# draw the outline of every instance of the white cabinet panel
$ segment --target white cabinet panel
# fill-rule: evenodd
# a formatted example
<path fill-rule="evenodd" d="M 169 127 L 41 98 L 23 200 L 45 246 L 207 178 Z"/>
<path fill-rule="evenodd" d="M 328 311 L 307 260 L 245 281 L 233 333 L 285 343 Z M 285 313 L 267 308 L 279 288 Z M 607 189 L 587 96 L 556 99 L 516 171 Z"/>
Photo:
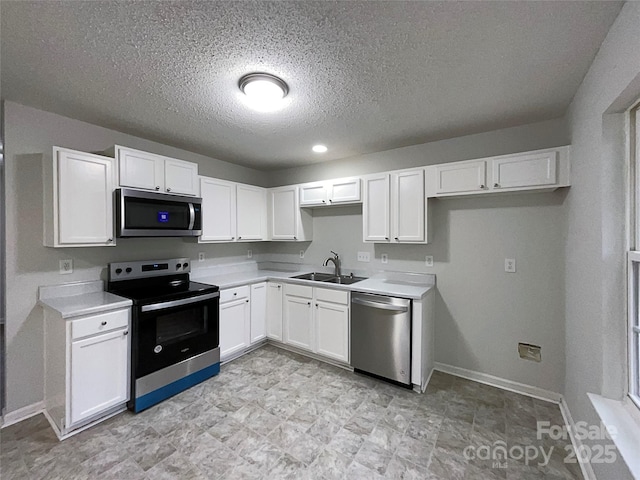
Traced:
<path fill-rule="evenodd" d="M 329 194 L 329 200 L 331 204 L 338 204 L 357 203 L 361 202 L 361 182 L 360 178 L 348 178 L 346 179 L 342 179 L 334 180 L 330 182 L 328 194 Z"/>
<path fill-rule="evenodd" d="M 324 183 L 314 183 L 300 186 L 300 206 L 310 206 L 327 205 L 328 195 L 327 185 Z"/>
<path fill-rule="evenodd" d="M 313 350 L 313 332 L 311 299 L 286 295 L 284 301 L 285 329 L 284 342 L 303 349 L 309 350 Z"/>
<path fill-rule="evenodd" d="M 380 241 L 384 242 L 389 241 L 390 235 L 390 218 L 389 220 L 390 209 L 389 174 L 383 174 L 364 178 L 363 227 L 363 240 L 371 242 Z"/>
<path fill-rule="evenodd" d="M 164 189 L 164 161 L 162 157 L 149 153 L 131 149 L 116 147 L 119 166 L 119 183 L 121 186 L 138 188 L 159 191 Z"/>
<path fill-rule="evenodd" d="M 267 302 L 267 282 L 251 285 L 251 299 L 250 303 L 251 307 L 251 315 L 250 334 L 251 336 L 250 343 L 253 344 L 266 338 L 266 324 Z"/>
<path fill-rule="evenodd" d="M 166 158 L 164 164 L 165 191 L 176 194 L 196 195 L 198 190 L 198 165 L 194 163 Z"/>
<path fill-rule="evenodd" d="M 262 240 L 266 240 L 266 191 L 264 188 L 241 184 L 237 184 L 237 237 L 239 241 Z"/>
<path fill-rule="evenodd" d="M 114 246 L 113 219 L 114 160 L 110 158 L 66 149 L 54 148 L 52 163 L 45 161 L 44 182 L 45 191 L 44 218 L 44 245 L 55 247 L 92 246 Z"/>
<path fill-rule="evenodd" d="M 474 161 L 470 162 L 457 162 L 439 165 L 435 165 L 436 185 L 436 194 L 482 191 L 487 188 L 486 183 L 486 165 L 485 161 Z"/>
<path fill-rule="evenodd" d="M 397 242 L 424 242 L 426 233 L 425 222 L 425 207 L 424 170 L 407 171 L 392 174 L 391 215 L 393 219 L 393 239 Z"/>
<path fill-rule="evenodd" d="M 211 178 L 200 177 L 200 195 L 202 199 L 202 234 L 199 239 L 202 241 L 220 241 L 229 242 L 234 240 L 236 235 L 236 184 Z"/>
<path fill-rule="evenodd" d="M 520 155 L 509 158 L 497 158 L 492 161 L 492 176 L 493 184 L 490 186 L 495 189 L 507 188 L 530 187 L 556 184 L 557 160 L 557 152 L 553 151 L 536 154 L 524 155 Z"/>
<path fill-rule="evenodd" d="M 94 415 L 128 400 L 128 380 L 129 376 L 128 359 L 128 329 L 121 329 L 112 332 L 73 342 L 71 348 L 71 374 L 70 425 L 73 425 Z"/>
<path fill-rule="evenodd" d="M 267 287 L 267 337 L 279 341 L 283 341 L 283 285 L 280 283 L 268 282 Z"/>
<path fill-rule="evenodd" d="M 349 307 L 345 305 L 334 304 L 316 300 L 315 307 L 315 317 L 317 348 L 316 349 L 317 353 L 345 363 L 349 363 Z"/>
<path fill-rule="evenodd" d="M 297 239 L 298 231 L 296 217 L 297 216 L 296 187 L 274 190 L 271 192 L 272 198 L 271 218 L 272 232 L 271 238 L 275 240 L 280 239 L 289 240 L 293 240 Z"/>
<path fill-rule="evenodd" d="M 220 304 L 220 317 L 219 338 L 221 361 L 226 361 L 234 355 L 241 352 L 250 345 L 250 306 L 249 299 L 241 299 L 239 300 Z"/>

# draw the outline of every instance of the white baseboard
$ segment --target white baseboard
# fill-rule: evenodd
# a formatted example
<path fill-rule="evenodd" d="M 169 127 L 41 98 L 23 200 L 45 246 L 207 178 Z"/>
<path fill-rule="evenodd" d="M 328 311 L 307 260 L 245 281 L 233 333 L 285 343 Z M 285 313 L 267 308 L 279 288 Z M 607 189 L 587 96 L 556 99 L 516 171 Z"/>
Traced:
<path fill-rule="evenodd" d="M 36 415 L 44 411 L 44 402 L 40 401 L 35 403 L 31 405 L 26 406 L 14 411 L 4 414 L 2 428 L 4 428 Z"/>
<path fill-rule="evenodd" d="M 575 436 L 576 426 L 573 420 L 567 404 L 563 396 L 559 405 L 565 423 L 569 428 L 569 435 L 575 452 L 579 452 L 582 451 L 582 443 L 581 439 Z M 588 462 L 579 462 L 583 476 L 585 480 L 597 480 L 596 476 L 590 463 Z"/>
<path fill-rule="evenodd" d="M 464 378 L 524 395 L 559 404 L 562 398 L 561 394 L 537 387 L 516 382 L 491 375 L 441 363 L 435 362 L 433 369 L 446 373 Z"/>

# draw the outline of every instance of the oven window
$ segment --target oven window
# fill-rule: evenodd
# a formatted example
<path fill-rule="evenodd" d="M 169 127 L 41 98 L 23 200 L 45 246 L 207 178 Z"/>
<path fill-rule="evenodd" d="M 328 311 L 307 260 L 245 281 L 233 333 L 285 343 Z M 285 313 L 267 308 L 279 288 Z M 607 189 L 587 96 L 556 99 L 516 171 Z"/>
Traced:
<path fill-rule="evenodd" d="M 156 318 L 156 344 L 165 346 L 174 343 L 182 341 L 186 339 L 207 333 L 207 325 L 208 311 L 206 306 L 187 309 L 182 309 L 176 312 L 158 315 Z"/>

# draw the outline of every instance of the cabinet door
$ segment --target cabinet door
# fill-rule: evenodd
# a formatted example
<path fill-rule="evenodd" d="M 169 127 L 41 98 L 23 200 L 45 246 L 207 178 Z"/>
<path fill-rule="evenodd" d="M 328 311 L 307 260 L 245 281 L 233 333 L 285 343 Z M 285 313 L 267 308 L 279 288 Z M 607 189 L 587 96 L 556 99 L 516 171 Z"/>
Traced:
<path fill-rule="evenodd" d="M 300 206 L 312 206 L 327 205 L 328 193 L 326 184 L 322 183 L 314 183 L 300 186 Z"/>
<path fill-rule="evenodd" d="M 237 208 L 236 212 L 237 224 L 237 237 L 239 241 L 258 240 L 266 240 L 266 190 L 262 188 L 248 185 L 237 184 Z"/>
<path fill-rule="evenodd" d="M 424 170 L 420 169 L 392 174 L 392 192 L 393 242 L 425 242 L 425 202 L 424 179 Z"/>
<path fill-rule="evenodd" d="M 298 215 L 298 204 L 296 200 L 297 190 L 295 187 L 271 190 L 271 225 L 272 239 L 277 240 L 296 240 L 298 235 L 297 221 Z"/>
<path fill-rule="evenodd" d="M 252 344 L 266 338 L 266 322 L 267 300 L 267 282 L 251 285 L 251 304 L 250 339 L 250 343 Z"/>
<path fill-rule="evenodd" d="M 267 285 L 267 337 L 279 341 L 283 341 L 283 291 L 282 284 L 270 282 Z"/>
<path fill-rule="evenodd" d="M 211 178 L 201 177 L 200 182 L 200 195 L 202 198 L 202 234 L 199 239 L 202 241 L 207 241 L 230 242 L 235 240 L 236 232 L 236 186 L 234 183 L 226 182 Z"/>
<path fill-rule="evenodd" d="M 120 329 L 115 331 L 71 343 L 70 380 L 70 426 L 124 402 L 128 400 L 129 371 L 128 354 L 129 350 L 128 345 L 129 336 L 127 329 Z"/>
<path fill-rule="evenodd" d="M 543 153 L 522 155 L 512 157 L 492 159 L 492 189 L 544 186 L 556 184 L 557 160 L 557 152 L 547 152 Z"/>
<path fill-rule="evenodd" d="M 285 325 L 284 342 L 303 349 L 312 351 L 313 339 L 311 298 L 307 298 L 285 295 L 284 305 L 285 315 Z"/>
<path fill-rule="evenodd" d="M 349 178 L 345 179 L 335 180 L 331 182 L 329 194 L 329 202 L 332 204 L 338 204 L 357 203 L 361 202 L 361 182 L 360 178 Z"/>
<path fill-rule="evenodd" d="M 224 361 L 248 347 L 250 343 L 250 304 L 248 299 L 241 299 L 241 300 L 220 304 L 220 312 L 219 340 L 221 361 Z"/>
<path fill-rule="evenodd" d="M 325 302 L 316 300 L 315 305 L 315 319 L 316 331 L 317 353 L 345 363 L 349 363 L 349 306 Z"/>
<path fill-rule="evenodd" d="M 171 193 L 190 195 L 197 195 L 198 189 L 198 165 L 195 163 L 166 158 L 164 164 L 165 191 Z"/>
<path fill-rule="evenodd" d="M 117 148 L 117 154 L 119 165 L 119 184 L 123 186 L 151 190 L 164 190 L 164 158 L 160 156 L 149 153 L 131 149 L 123 148 Z"/>
<path fill-rule="evenodd" d="M 363 220 L 363 240 L 371 242 L 388 242 L 390 237 L 390 211 L 389 174 L 368 177 L 364 179 Z"/>
<path fill-rule="evenodd" d="M 67 150 L 58 150 L 57 155 L 57 183 L 58 201 L 57 208 L 58 242 L 61 246 L 78 244 L 91 245 L 113 245 L 113 159 L 106 157 Z"/>
<path fill-rule="evenodd" d="M 486 183 L 486 161 L 459 162 L 439 165 L 435 165 L 436 182 L 436 194 L 443 194 L 473 192 L 483 191 L 487 188 Z"/>

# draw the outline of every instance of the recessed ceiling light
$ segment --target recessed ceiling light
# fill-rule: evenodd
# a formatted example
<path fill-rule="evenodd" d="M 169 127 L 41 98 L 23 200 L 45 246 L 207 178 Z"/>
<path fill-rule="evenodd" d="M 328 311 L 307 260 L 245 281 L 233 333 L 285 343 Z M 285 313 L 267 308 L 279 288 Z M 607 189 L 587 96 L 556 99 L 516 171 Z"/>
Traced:
<path fill-rule="evenodd" d="M 327 152 L 328 148 L 324 145 L 318 144 L 319 145 L 314 145 L 312 148 L 313 152 L 318 153 L 323 153 Z"/>
<path fill-rule="evenodd" d="M 283 99 L 288 93 L 288 85 L 281 79 L 273 75 L 265 73 L 253 73 L 243 76 L 239 81 L 239 88 L 247 97 L 253 107 L 259 110 L 271 110 L 278 107 Z"/>

